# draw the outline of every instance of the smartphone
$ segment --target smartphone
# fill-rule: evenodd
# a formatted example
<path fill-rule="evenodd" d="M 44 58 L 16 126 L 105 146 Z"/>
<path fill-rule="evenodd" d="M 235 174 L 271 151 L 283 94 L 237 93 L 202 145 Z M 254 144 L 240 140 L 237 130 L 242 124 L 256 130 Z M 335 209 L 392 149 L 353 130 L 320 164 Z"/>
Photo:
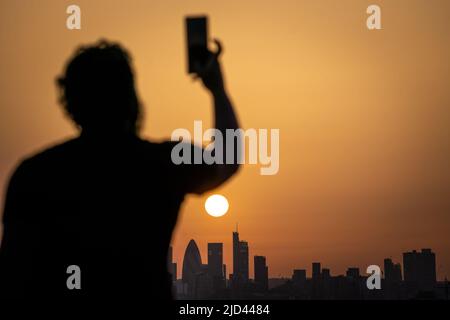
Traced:
<path fill-rule="evenodd" d="M 188 67 L 188 73 L 198 73 L 197 66 L 203 66 L 207 61 L 209 53 L 207 46 L 208 36 L 208 20 L 207 16 L 190 16 L 185 18 L 186 28 L 187 45 Z"/>

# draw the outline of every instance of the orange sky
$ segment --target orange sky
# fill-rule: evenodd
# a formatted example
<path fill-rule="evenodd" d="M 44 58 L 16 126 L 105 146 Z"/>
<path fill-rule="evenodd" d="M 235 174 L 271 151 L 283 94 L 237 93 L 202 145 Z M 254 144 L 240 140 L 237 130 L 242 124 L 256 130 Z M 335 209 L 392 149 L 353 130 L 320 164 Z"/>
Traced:
<path fill-rule="evenodd" d="M 184 204 L 174 238 L 174 253 L 180 269 L 184 250 L 190 238 L 196 239 L 205 260 L 207 242 L 224 242 L 226 264 L 231 273 L 231 233 L 238 221 L 241 237 L 249 242 L 251 255 L 267 255 L 270 276 L 290 276 L 293 268 L 309 268 L 313 260 L 321 261 L 333 274 L 344 273 L 347 266 L 381 264 L 385 256 L 401 262 L 401 251 L 431 247 L 437 254 L 438 277 L 450 276 L 450 172 L 449 168 L 450 82 L 450 4 L 448 0 L 419 1 L 309 0 L 275 1 L 257 0 L 81 1 L 24 1 L 2 0 L 0 4 L 0 200 L 3 204 L 4 185 L 18 159 L 43 147 L 75 134 L 74 128 L 65 120 L 57 101 L 53 78 L 61 72 L 64 62 L 77 45 L 105 37 L 122 42 L 134 56 L 139 93 L 145 105 L 145 121 L 143 136 L 155 139 L 167 138 L 175 128 L 192 128 L 194 120 L 204 120 L 204 127 L 211 126 L 211 110 L 209 97 L 198 83 L 193 83 L 185 73 L 183 18 L 184 14 L 209 13 L 211 32 L 225 43 L 223 61 L 229 89 L 244 128 L 280 128 L 280 170 L 277 176 L 259 176 L 259 167 L 246 165 L 237 177 L 217 191 L 227 196 L 230 202 L 230 212 L 222 218 L 212 218 L 204 212 L 203 203 L 207 196 L 189 197 Z M 66 6 L 77 3 L 82 9 L 82 31 L 70 31 L 65 28 Z M 381 5 L 383 31 L 368 31 L 365 24 L 367 6 L 374 3 Z"/>

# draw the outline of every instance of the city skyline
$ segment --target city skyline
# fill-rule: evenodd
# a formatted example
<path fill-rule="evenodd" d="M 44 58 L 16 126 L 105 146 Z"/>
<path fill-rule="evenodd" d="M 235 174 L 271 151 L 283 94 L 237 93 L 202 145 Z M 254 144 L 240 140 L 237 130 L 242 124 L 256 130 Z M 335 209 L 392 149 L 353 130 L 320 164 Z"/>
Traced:
<path fill-rule="evenodd" d="M 390 257 L 383 258 L 382 263 L 371 263 L 364 266 L 348 265 L 345 272 L 334 272 L 330 266 L 321 262 L 311 261 L 311 267 L 293 266 L 291 274 L 275 275 L 268 273 L 268 278 L 291 278 L 297 269 L 305 272 L 305 277 L 316 278 L 323 270 L 330 275 L 340 276 L 359 268 L 360 275 L 367 275 L 364 270 L 371 265 L 378 265 L 383 271 L 382 277 L 387 277 L 398 278 L 400 273 L 400 278 L 403 279 L 404 269 L 404 264 L 411 263 L 410 261 L 416 259 L 416 254 L 424 253 L 433 255 L 433 266 L 434 273 L 427 276 L 440 281 L 444 281 L 449 278 L 445 274 L 442 279 L 438 278 L 436 270 L 437 266 L 435 255 L 438 255 L 429 248 L 421 248 L 418 250 L 413 248 L 407 251 L 399 253 L 400 259 L 394 259 Z M 188 244 L 184 253 L 184 257 L 186 257 L 186 252 L 193 244 L 198 251 L 199 261 L 207 262 L 203 265 L 209 265 L 211 255 L 210 253 L 211 247 L 216 247 L 220 246 L 220 260 L 222 263 L 222 271 L 224 267 L 229 273 L 225 273 L 226 279 L 232 276 L 237 268 L 239 275 L 244 277 L 246 280 L 250 279 L 254 280 L 255 268 L 255 262 L 249 263 L 257 257 L 264 258 L 264 263 L 270 261 L 270 257 L 268 257 L 261 252 L 257 254 L 250 254 L 251 250 L 251 245 L 246 241 L 240 240 L 239 233 L 236 228 L 232 233 L 232 246 L 230 250 L 232 258 L 231 263 L 227 265 L 224 258 L 226 250 L 223 242 L 207 242 L 207 247 L 206 254 L 202 252 L 195 239 L 191 239 Z M 247 260 L 246 265 L 241 266 L 239 260 L 241 254 L 239 246 L 242 242 L 244 245 L 244 255 Z M 173 258 L 173 247 L 169 246 L 169 267 L 172 262 L 180 266 L 179 260 Z M 182 279 L 182 271 L 178 267 L 177 279 Z M 180 263 L 184 265 L 184 258 Z M 419 274 L 422 271 L 414 271 Z M 320 259 L 316 261 L 324 261 Z M 389 268 L 387 272 L 385 270 Z"/>
<path fill-rule="evenodd" d="M 447 277 L 444 281 L 439 281 L 436 276 L 436 254 L 429 248 L 424 248 L 419 251 L 415 250 L 402 253 L 402 263 L 394 261 L 390 258 L 385 258 L 382 265 L 377 265 L 381 272 L 379 290 L 370 290 L 365 282 L 373 272 L 366 273 L 366 267 L 351 265 L 347 267 L 345 274 L 333 274 L 330 268 L 325 268 L 320 261 L 313 261 L 309 278 L 306 268 L 293 268 L 290 278 L 281 278 L 276 285 L 269 285 L 277 279 L 269 277 L 268 271 L 270 267 L 266 256 L 258 255 L 252 255 L 253 259 L 249 259 L 251 244 L 240 239 L 237 228 L 232 233 L 232 245 L 233 265 L 232 270 L 228 269 L 223 260 L 223 243 L 217 242 L 208 242 L 207 261 L 202 260 L 200 251 L 194 239 L 190 240 L 186 248 L 183 260 L 182 277 L 178 279 L 173 277 L 173 289 L 178 299 L 247 299 L 252 297 L 267 298 L 279 297 L 298 299 L 401 299 L 427 298 L 448 299 L 449 294 Z M 174 265 L 171 246 L 168 257 L 169 270 L 173 270 Z M 254 276 L 250 277 L 249 260 L 254 260 Z"/>

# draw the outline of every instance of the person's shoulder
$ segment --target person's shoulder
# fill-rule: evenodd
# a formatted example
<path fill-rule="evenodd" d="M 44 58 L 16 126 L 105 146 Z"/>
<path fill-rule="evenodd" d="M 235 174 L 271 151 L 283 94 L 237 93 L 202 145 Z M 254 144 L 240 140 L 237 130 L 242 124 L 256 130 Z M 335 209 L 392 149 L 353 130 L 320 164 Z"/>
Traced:
<path fill-rule="evenodd" d="M 37 151 L 27 155 L 20 159 L 16 170 L 26 170 L 26 169 L 47 164 L 50 162 L 60 161 L 61 158 L 70 156 L 70 154 L 76 150 L 79 145 L 79 138 L 73 138 L 73 139 L 62 141 L 63 142 L 54 143 Z"/>
<path fill-rule="evenodd" d="M 28 180 L 36 175 L 36 173 L 41 172 L 47 167 L 51 167 L 61 159 L 63 155 L 67 156 L 67 155 L 71 149 L 75 149 L 75 147 L 78 143 L 78 139 L 76 138 L 57 143 L 55 143 L 38 151 L 25 156 L 18 160 L 15 168 L 12 172 L 12 176 L 10 178 L 11 181 L 21 181 Z"/>
<path fill-rule="evenodd" d="M 74 138 L 67 140 L 61 142 L 55 143 L 43 148 L 38 151 L 31 154 L 32 155 L 26 156 L 22 161 L 27 164 L 39 163 L 39 162 L 48 160 L 67 156 L 71 153 L 76 151 L 80 145 L 80 138 Z"/>

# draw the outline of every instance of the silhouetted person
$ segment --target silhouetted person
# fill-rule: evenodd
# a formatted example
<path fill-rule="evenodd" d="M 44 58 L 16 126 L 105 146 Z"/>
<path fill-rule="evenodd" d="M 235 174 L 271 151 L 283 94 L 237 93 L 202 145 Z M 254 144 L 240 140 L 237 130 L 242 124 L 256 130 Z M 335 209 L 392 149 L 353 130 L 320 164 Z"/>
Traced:
<path fill-rule="evenodd" d="M 4 234 L 0 252 L 0 290 L 4 295 L 36 297 L 65 295 L 130 297 L 137 296 L 171 299 L 171 286 L 167 270 L 167 252 L 180 206 L 187 193 L 201 194 L 218 186 L 231 177 L 238 169 L 238 164 L 221 165 L 193 164 L 175 165 L 171 159 L 171 151 L 176 142 L 153 143 L 138 138 L 140 107 L 129 56 L 118 44 L 102 41 L 94 45 L 80 48 L 67 64 L 64 76 L 58 79 L 62 105 L 80 130 L 79 137 L 48 149 L 21 162 L 11 178 L 8 188 L 3 217 Z M 214 99 L 215 127 L 221 131 L 238 128 L 236 117 L 225 89 L 218 59 L 220 43 L 218 53 L 209 52 L 210 59 L 198 75 Z M 66 283 L 69 276 L 67 269 L 71 264 L 81 267 L 81 290 L 68 290 Z"/>

